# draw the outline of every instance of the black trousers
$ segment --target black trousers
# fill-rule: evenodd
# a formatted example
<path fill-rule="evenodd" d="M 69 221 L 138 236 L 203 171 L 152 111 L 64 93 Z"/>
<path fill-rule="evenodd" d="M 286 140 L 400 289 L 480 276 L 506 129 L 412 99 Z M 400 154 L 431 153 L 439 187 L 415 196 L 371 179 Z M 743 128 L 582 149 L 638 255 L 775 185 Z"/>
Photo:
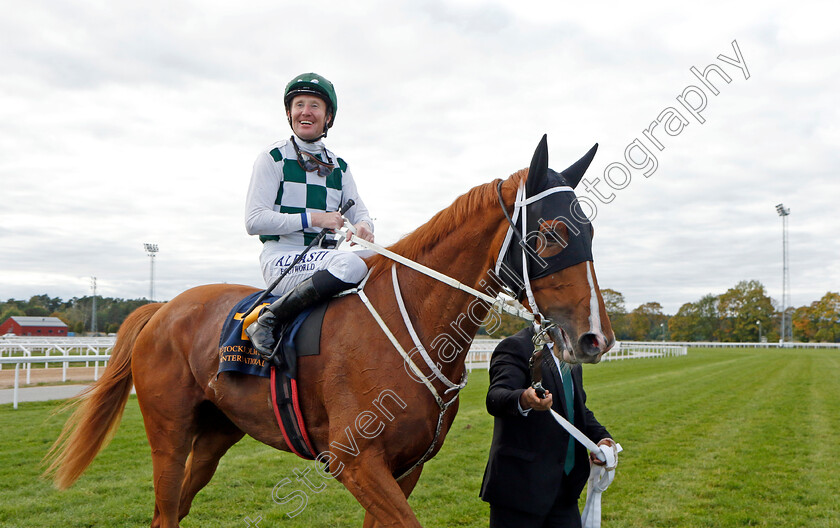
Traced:
<path fill-rule="evenodd" d="M 535 515 L 518 510 L 490 505 L 490 528 L 581 528 L 581 518 L 577 502 L 563 504 L 559 499 L 545 516 Z"/>

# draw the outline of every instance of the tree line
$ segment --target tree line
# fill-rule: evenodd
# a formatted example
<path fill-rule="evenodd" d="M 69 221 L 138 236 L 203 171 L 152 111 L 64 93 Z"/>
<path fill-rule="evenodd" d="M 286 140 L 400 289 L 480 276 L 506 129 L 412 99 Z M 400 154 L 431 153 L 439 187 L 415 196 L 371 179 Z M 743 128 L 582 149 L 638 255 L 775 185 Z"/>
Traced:
<path fill-rule="evenodd" d="M 765 339 L 769 342 L 779 342 L 782 314 L 759 281 L 740 281 L 721 295 L 707 294 L 696 301 L 683 304 L 674 315 L 663 315 L 661 304 L 654 302 L 645 303 L 628 313 L 625 309 L 623 295 L 613 290 L 601 290 L 618 340 L 650 341 L 655 340 L 688 341 L 753 342 Z M 840 293 L 828 292 L 819 300 L 798 308 L 787 307 L 785 316 L 794 341 L 807 342 L 840 342 Z"/>
<path fill-rule="evenodd" d="M 617 340 L 642 341 L 668 340 L 683 341 L 756 342 L 763 338 L 770 342 L 778 342 L 780 337 L 781 313 L 760 282 L 752 280 L 740 282 L 721 295 L 707 294 L 696 301 L 683 304 L 674 315 L 665 315 L 659 302 L 647 302 L 628 312 L 623 294 L 608 288 L 601 291 Z M 0 305 L 0 324 L 12 316 L 55 316 L 67 324 L 69 331 L 80 334 L 91 333 L 93 296 L 75 297 L 67 301 L 38 294 L 25 301 L 10 299 Z M 810 342 L 840 342 L 840 293 L 829 292 L 809 305 L 786 309 L 786 318 L 792 322 L 792 336 L 795 341 Z M 96 296 L 97 331 L 103 333 L 115 333 L 128 314 L 148 301 L 144 299 L 124 299 Z M 501 318 L 494 318 L 493 328 L 481 328 L 478 334 L 498 338 L 513 335 L 528 324 L 504 313 Z"/>
<path fill-rule="evenodd" d="M 674 315 L 665 314 L 659 302 L 647 302 L 628 312 L 623 294 L 615 290 L 606 288 L 601 290 L 616 339 L 620 341 L 706 341 L 729 342 L 779 342 L 781 326 L 781 312 L 758 280 L 740 281 L 721 295 L 707 294 L 696 301 L 683 304 Z M 828 291 L 821 299 L 805 306 L 786 308 L 789 332 L 791 327 L 793 340 L 803 342 L 840 342 L 840 294 Z M 497 338 L 511 335 L 524 328 L 526 324 L 504 313 L 501 325 L 496 325 L 494 333 L 479 331 Z"/>

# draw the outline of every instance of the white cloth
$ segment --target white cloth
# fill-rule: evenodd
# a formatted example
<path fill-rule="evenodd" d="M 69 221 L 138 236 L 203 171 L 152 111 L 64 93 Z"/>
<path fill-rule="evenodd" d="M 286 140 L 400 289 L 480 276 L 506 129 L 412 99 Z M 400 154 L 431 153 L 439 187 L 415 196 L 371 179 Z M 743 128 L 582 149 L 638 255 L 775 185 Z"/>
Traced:
<path fill-rule="evenodd" d="M 601 453 L 605 458 L 606 466 L 592 464 L 587 487 L 587 497 L 581 518 L 583 528 L 600 528 L 601 524 L 601 495 L 609 486 L 613 481 L 617 464 L 617 460 L 618 446 L 605 446 L 601 446 Z"/>
<path fill-rule="evenodd" d="M 617 454 L 623 450 L 619 443 L 612 446 L 604 445 L 597 445 L 567 420 L 552 409 L 548 409 L 552 416 L 570 435 L 584 446 L 600 460 L 606 462 L 605 467 L 593 464 L 590 473 L 586 504 L 582 516 L 582 528 L 600 528 L 601 504 L 601 495 L 612 482 L 617 464 Z"/>

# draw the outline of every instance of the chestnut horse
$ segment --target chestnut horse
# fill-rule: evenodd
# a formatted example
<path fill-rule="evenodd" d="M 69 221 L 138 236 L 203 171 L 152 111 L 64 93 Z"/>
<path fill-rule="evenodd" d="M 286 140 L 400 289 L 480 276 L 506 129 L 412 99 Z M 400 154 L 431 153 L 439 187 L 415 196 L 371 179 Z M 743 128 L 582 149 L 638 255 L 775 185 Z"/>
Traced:
<path fill-rule="evenodd" d="M 188 290 L 167 303 L 144 305 L 129 316 L 121 327 L 104 376 L 79 398 L 78 406 L 48 456 L 57 487 L 64 489 L 77 480 L 116 430 L 133 382 L 152 452 L 155 506 L 151 527 L 174 528 L 189 512 L 194 496 L 210 481 L 223 454 L 246 434 L 277 449 L 289 451 L 272 409 L 269 379 L 227 372 L 217 376 L 219 338 L 223 322 L 234 305 L 256 289 L 235 285 L 205 285 Z M 406 500 L 420 477 L 423 461 L 438 452 L 457 412 L 457 401 L 445 415 L 425 384 L 421 384 L 355 294 L 331 301 L 323 320 L 320 355 L 298 358 L 299 397 L 307 432 L 327 478 L 336 477 L 366 510 L 364 526 L 415 527 L 421 526 Z M 545 137 L 529 169 L 474 188 L 388 249 L 494 296 L 504 287 L 493 271 L 503 246 L 519 251 L 516 238 L 508 233 L 518 191 L 534 189 L 521 197 L 558 185 L 569 191 L 552 195 L 574 198 L 573 190 L 594 155 L 559 174 L 548 169 Z M 594 275 L 590 254 L 589 258 L 530 281 L 531 293 L 518 292 L 524 304 L 532 297 L 543 316 L 558 324 L 552 334 L 556 354 L 564 353 L 568 360 L 594 363 L 613 345 L 614 337 Z M 399 264 L 398 275 L 405 306 L 419 338 L 446 379 L 457 381 L 464 374 L 466 354 L 484 316 L 491 315 L 487 302 L 476 307 L 474 297 Z M 414 348 L 394 295 L 390 260 L 378 254 L 366 259 L 372 272 L 363 290 L 405 351 Z M 532 257 L 549 262 L 572 247 L 573 234 L 591 240 L 591 225 L 582 230 L 562 219 L 569 209 L 547 220 L 531 215 L 540 232 Z M 431 374 L 432 383 L 442 395 L 447 387 Z"/>

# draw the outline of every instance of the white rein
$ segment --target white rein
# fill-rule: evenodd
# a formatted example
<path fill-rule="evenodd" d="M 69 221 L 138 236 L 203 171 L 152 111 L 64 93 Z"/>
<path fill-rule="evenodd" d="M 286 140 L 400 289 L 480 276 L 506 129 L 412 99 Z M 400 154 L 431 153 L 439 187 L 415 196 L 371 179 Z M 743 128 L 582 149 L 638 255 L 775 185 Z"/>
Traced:
<path fill-rule="evenodd" d="M 405 324 L 419 353 L 436 378 L 449 388 L 445 392 L 456 391 L 455 397 L 445 402 L 427 376 L 423 374 L 380 316 L 364 292 L 367 276 L 356 289 L 347 292 L 357 294 L 411 370 L 430 391 L 441 409 L 434 438 L 428 450 L 415 464 L 396 480 L 401 480 L 426 460 L 434 448 L 438 440 L 445 411 L 457 399 L 459 391 L 466 385 L 467 379 L 466 369 L 460 383 L 456 384 L 443 375 L 421 343 L 406 311 L 399 286 L 396 268 L 392 266 L 392 279 L 395 297 Z M 617 464 L 617 453 L 622 451 L 621 446 L 598 446 L 567 420 L 551 409 L 552 416 L 570 435 L 583 445 L 600 460 L 605 462 L 605 466 L 593 465 L 590 473 L 586 504 L 582 514 L 583 528 L 600 528 L 600 506 L 601 494 L 612 482 Z M 354 243 L 473 296 L 512 315 L 531 322 L 538 327 L 537 317 L 542 318 L 537 310 L 527 273 L 527 265 L 523 265 L 524 281 L 529 302 L 535 312 L 531 313 L 509 304 L 502 299 L 492 297 L 460 282 L 455 279 L 359 237 L 353 237 Z M 552 192 L 572 190 L 566 187 L 558 187 L 526 200 L 523 183 L 518 190 L 513 218 L 514 223 L 521 210 L 524 230 L 526 205 Z M 345 239 L 348 233 L 356 234 L 356 228 L 345 218 L 343 229 L 339 230 L 339 243 Z M 511 241 L 513 227 L 509 226 L 498 260 L 497 269 L 505 250 Z M 523 248 L 523 263 L 527 262 Z"/>

